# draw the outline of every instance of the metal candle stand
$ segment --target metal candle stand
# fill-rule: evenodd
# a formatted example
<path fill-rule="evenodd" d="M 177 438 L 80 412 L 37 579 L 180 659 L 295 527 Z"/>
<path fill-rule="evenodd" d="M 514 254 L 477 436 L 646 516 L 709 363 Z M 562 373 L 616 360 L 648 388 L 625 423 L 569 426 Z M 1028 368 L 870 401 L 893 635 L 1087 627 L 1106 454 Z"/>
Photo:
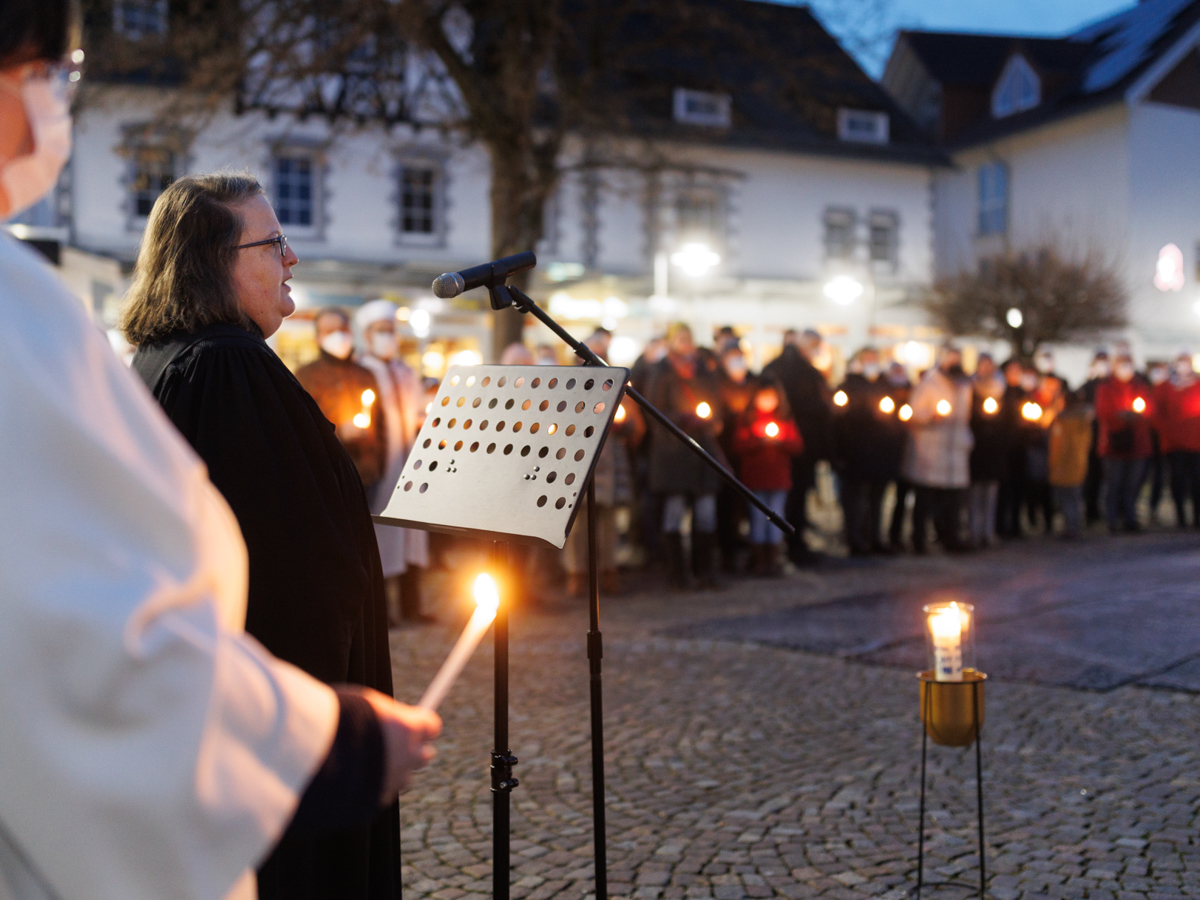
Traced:
<path fill-rule="evenodd" d="M 602 689 L 602 639 L 599 623 L 599 568 L 597 555 L 594 468 L 623 396 L 629 395 L 650 417 L 685 445 L 787 535 L 796 529 L 767 506 L 701 446 L 628 385 L 628 369 L 610 367 L 545 313 L 525 293 L 504 283 L 508 272 L 498 260 L 488 287 L 493 309 L 516 308 L 537 318 L 572 348 L 586 367 L 510 366 L 451 367 L 444 379 L 385 511 L 373 519 L 381 523 L 492 539 L 494 565 L 511 569 L 511 553 L 505 554 L 501 545 L 515 542 L 562 549 L 579 508 L 579 490 L 586 489 L 588 526 L 589 624 L 586 647 L 589 662 L 596 900 L 607 900 L 606 837 Z M 491 753 L 493 808 L 494 900 L 508 900 L 510 893 L 510 792 L 520 784 L 512 769 L 519 762 L 508 747 L 508 604 L 501 602 L 494 620 L 494 747 Z M 531 253 L 522 267 L 527 269 L 535 263 Z"/>
<path fill-rule="evenodd" d="M 981 746 L 981 732 L 984 716 L 984 686 L 987 675 L 970 668 L 962 670 L 962 681 L 937 681 L 933 669 L 919 673 L 921 691 L 920 708 L 923 727 L 921 763 L 917 900 L 921 897 L 922 887 L 960 887 L 974 891 L 974 885 L 956 881 L 929 882 L 927 886 L 923 880 L 927 747 L 930 739 L 941 746 L 968 747 L 973 743 L 976 750 L 977 801 L 979 865 L 979 898 L 984 900 L 986 887 L 985 842 Z"/>

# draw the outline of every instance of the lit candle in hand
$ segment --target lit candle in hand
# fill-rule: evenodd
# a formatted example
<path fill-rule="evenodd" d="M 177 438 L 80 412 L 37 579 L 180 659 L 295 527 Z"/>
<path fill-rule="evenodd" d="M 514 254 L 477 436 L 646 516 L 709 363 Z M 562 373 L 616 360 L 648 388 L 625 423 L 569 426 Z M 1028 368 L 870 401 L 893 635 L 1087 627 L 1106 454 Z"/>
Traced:
<path fill-rule="evenodd" d="M 951 404 L 945 399 L 940 399 L 936 405 L 936 410 L 937 414 L 944 417 L 949 415 L 952 409 Z"/>
<path fill-rule="evenodd" d="M 841 389 L 834 394 L 833 399 L 834 404 L 839 407 L 845 407 L 848 403 L 848 396 L 846 392 Z"/>
<path fill-rule="evenodd" d="M 701 401 L 696 408 L 696 415 L 702 419 L 707 419 L 711 417 L 712 413 L 710 405 L 706 402 Z"/>
<path fill-rule="evenodd" d="M 902 405 L 898 413 L 899 419 L 903 422 L 909 421 L 912 417 L 913 411 L 910 405 L 906 403 L 907 404 Z"/>
<path fill-rule="evenodd" d="M 483 573 L 477 577 L 474 587 L 476 609 L 450 653 L 418 704 L 430 710 L 436 710 L 471 656 L 491 624 L 498 610 L 499 598 L 495 584 L 489 575 Z"/>
<path fill-rule="evenodd" d="M 1145 412 L 1146 406 L 1146 401 L 1141 397 L 1136 397 L 1133 402 L 1132 406 L 1133 412 L 1140 414 Z"/>
<path fill-rule="evenodd" d="M 879 406 L 880 411 L 886 414 L 892 413 L 895 409 L 895 402 L 890 396 L 886 396 L 881 399 Z"/>
<path fill-rule="evenodd" d="M 999 409 L 999 405 L 996 399 L 988 396 L 983 402 L 982 407 L 983 412 L 988 415 L 993 415 L 997 413 Z"/>
<path fill-rule="evenodd" d="M 779 434 L 780 430 L 778 424 L 772 421 L 767 423 L 765 427 L 765 433 L 768 438 L 775 439 Z"/>
<path fill-rule="evenodd" d="M 1022 408 L 1022 417 L 1028 421 L 1036 421 L 1040 420 L 1043 414 L 1043 409 L 1038 403 L 1030 401 L 1025 403 Z"/>
<path fill-rule="evenodd" d="M 936 680 L 959 682 L 963 681 L 962 636 L 964 612 L 954 603 L 930 615 L 929 622 L 933 643 L 935 664 L 934 671 Z"/>

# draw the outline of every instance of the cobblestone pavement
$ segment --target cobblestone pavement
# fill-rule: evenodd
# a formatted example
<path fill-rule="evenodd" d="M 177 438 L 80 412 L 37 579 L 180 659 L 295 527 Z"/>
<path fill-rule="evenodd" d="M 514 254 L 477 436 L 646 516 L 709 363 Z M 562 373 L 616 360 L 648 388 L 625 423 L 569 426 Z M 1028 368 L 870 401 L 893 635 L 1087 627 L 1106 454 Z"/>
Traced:
<path fill-rule="evenodd" d="M 772 582 L 741 581 L 720 592 L 673 595 L 655 590 L 603 600 L 610 896 L 635 898 L 904 897 L 914 894 L 921 735 L 912 671 L 752 644 L 664 636 L 681 625 L 719 617 L 764 612 L 882 589 L 920 590 L 1009 572 L 1050 555 L 1077 554 L 1081 571 L 1119 545 L 1097 537 L 1075 546 L 1036 542 L 967 558 L 937 557 L 835 565 Z M 999 680 L 989 684 L 983 747 L 989 889 L 992 897 L 1133 898 L 1200 897 L 1200 694 L 1131 686 L 1100 693 Z M 554 612 L 517 612 L 513 616 L 511 734 L 521 785 L 513 795 L 513 898 L 586 898 L 592 891 L 591 800 L 585 609 L 581 601 Z M 488 768 L 491 733 L 491 651 L 483 646 L 442 708 L 446 726 L 439 757 L 402 801 L 406 895 L 451 900 L 491 894 L 491 816 Z M 976 881 L 974 752 L 930 746 L 926 878 Z M 448 625 L 392 632 L 398 697 L 414 702 L 448 651 L 457 630 Z M 1200 555 L 1197 539 L 1154 535 L 1129 539 L 1163 552 Z M 958 898 L 969 892 L 945 887 L 926 896 Z"/>

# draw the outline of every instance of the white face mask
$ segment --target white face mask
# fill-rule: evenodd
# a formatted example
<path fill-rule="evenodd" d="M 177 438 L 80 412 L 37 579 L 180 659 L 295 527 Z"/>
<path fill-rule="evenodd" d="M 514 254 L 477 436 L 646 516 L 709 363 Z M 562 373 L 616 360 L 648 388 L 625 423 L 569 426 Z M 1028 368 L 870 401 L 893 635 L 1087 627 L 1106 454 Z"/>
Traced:
<path fill-rule="evenodd" d="M 1135 371 L 1133 365 L 1127 362 L 1119 363 L 1114 366 L 1114 374 L 1118 380 L 1125 382 L 1131 380 Z"/>
<path fill-rule="evenodd" d="M 394 335 L 386 332 L 375 332 L 370 339 L 370 348 L 372 355 L 384 360 L 391 360 L 396 356 L 397 350 L 396 340 Z"/>
<path fill-rule="evenodd" d="M 876 363 L 872 363 L 868 362 L 863 364 L 862 374 L 869 380 L 873 381 L 877 379 L 880 373 L 880 366 Z"/>
<path fill-rule="evenodd" d="M 52 190 L 71 153 L 71 122 L 68 105 L 64 99 L 57 96 L 46 78 L 30 78 L 24 82 L 20 90 L 35 147 L 32 153 L 15 158 L 0 168 L 0 183 L 8 197 L 9 207 L 4 217 L 11 217 L 34 205 Z"/>
<path fill-rule="evenodd" d="M 1169 376 L 1168 370 L 1164 367 L 1154 367 L 1149 374 L 1149 379 L 1152 385 L 1158 385 L 1163 383 L 1168 380 Z"/>
<path fill-rule="evenodd" d="M 350 357 L 353 350 L 353 339 L 347 331 L 338 330 L 327 334 L 319 343 L 321 349 L 338 359 L 344 360 Z"/>
<path fill-rule="evenodd" d="M 1110 365 L 1106 360 L 1098 360 L 1093 362 L 1089 370 L 1089 378 L 1107 378 L 1111 373 Z"/>
<path fill-rule="evenodd" d="M 1025 391 L 1030 392 L 1034 391 L 1038 387 L 1039 380 L 1037 376 L 1030 373 L 1022 374 L 1021 381 L 1021 386 Z"/>
<path fill-rule="evenodd" d="M 1191 376 L 1195 373 L 1191 362 L 1187 360 L 1179 360 L 1174 365 L 1174 370 L 1177 377 L 1182 378 L 1186 378 Z"/>

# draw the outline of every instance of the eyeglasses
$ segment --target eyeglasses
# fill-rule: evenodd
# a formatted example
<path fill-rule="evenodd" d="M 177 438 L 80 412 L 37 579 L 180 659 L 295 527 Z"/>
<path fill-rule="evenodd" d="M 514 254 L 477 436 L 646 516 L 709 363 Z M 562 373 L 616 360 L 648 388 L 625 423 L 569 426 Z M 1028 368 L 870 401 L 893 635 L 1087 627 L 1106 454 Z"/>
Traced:
<path fill-rule="evenodd" d="M 278 236 L 263 240 L 240 245 L 236 245 L 234 249 L 243 249 L 277 243 L 281 259 L 285 258 L 289 249 L 288 241 L 285 235 L 281 234 Z"/>
<path fill-rule="evenodd" d="M 82 75 L 82 67 L 84 59 L 84 50 L 76 49 L 63 59 L 54 61 L 42 60 L 36 62 L 28 76 L 29 79 L 47 82 L 55 98 L 66 105 L 71 105 L 78 90 Z M 13 87 L 6 81 L 0 83 L 6 87 Z"/>

